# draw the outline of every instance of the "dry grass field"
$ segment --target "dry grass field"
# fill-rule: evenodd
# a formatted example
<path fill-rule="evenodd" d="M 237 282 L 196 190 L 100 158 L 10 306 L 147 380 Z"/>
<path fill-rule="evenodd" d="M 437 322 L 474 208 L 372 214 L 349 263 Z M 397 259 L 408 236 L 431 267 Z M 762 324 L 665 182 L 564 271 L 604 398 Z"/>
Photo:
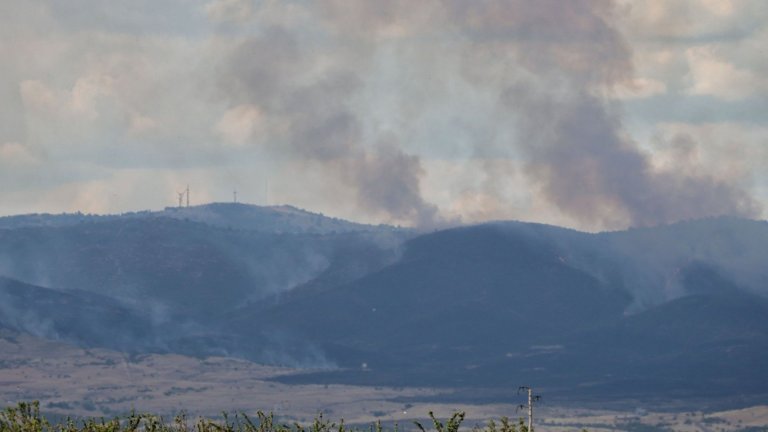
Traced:
<path fill-rule="evenodd" d="M 391 420 L 408 427 L 414 419 L 424 418 L 430 410 L 440 417 L 446 417 L 456 411 L 466 411 L 466 426 L 472 426 L 501 416 L 516 417 L 524 414 L 515 405 L 491 404 L 399 403 L 395 398 L 417 397 L 422 401 L 440 393 L 434 389 L 392 388 L 337 385 L 287 385 L 269 381 L 271 377 L 296 372 L 290 369 L 265 366 L 230 358 L 199 359 L 177 355 L 152 355 L 130 356 L 109 350 L 76 348 L 66 344 L 0 332 L 0 403 L 11 406 L 19 401 L 39 400 L 46 413 L 85 416 L 109 416 L 128 413 L 132 410 L 170 415 L 184 411 L 193 416 L 216 416 L 223 411 L 252 413 L 257 410 L 273 411 L 286 421 L 309 421 L 321 410 L 327 418 L 344 419 L 348 424 Z M 732 431 L 766 427 L 768 423 L 768 405 L 721 412 L 680 412 L 674 413 L 605 411 L 555 407 L 545 404 L 538 412 L 540 422 L 537 431 L 573 431 L 585 427 L 593 431 L 642 430 L 669 430 L 689 432 Z"/>

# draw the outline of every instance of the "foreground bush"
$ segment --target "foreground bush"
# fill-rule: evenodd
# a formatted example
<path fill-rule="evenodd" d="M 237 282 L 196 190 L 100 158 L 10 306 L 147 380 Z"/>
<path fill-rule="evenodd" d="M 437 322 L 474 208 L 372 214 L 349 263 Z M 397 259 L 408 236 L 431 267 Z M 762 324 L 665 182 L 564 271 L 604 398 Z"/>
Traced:
<path fill-rule="evenodd" d="M 379 421 L 366 428 L 345 426 L 343 419 L 339 423 L 331 422 L 320 415 L 310 424 L 303 425 L 298 423 L 287 424 L 277 421 L 273 413 L 266 414 L 259 411 L 256 418 L 252 418 L 245 414 L 237 414 L 230 416 L 224 413 L 221 420 L 199 418 L 191 423 L 184 414 L 177 415 L 170 423 L 157 415 L 132 413 L 126 417 L 104 418 L 89 418 L 78 420 L 69 418 L 59 423 L 51 423 L 41 415 L 38 402 L 20 403 L 15 407 L 9 407 L 0 413 L 0 432 L 399 432 L 397 423 L 392 430 L 386 430 Z M 430 412 L 432 424 L 426 427 L 418 422 L 413 422 L 420 432 L 427 432 L 428 428 L 432 428 L 437 432 L 457 432 L 466 415 L 462 412 L 455 413 L 443 423 Z M 505 417 L 498 422 L 491 420 L 484 427 L 477 426 L 471 429 L 475 432 L 528 432 L 522 420 L 517 425 Z"/>

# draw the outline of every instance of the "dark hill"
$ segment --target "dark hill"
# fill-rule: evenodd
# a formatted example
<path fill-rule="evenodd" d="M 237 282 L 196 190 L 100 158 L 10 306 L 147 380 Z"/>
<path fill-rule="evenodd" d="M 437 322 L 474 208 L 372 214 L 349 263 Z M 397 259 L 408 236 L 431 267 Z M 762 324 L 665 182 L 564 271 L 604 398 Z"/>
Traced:
<path fill-rule="evenodd" d="M 27 284 L 0 276 L 0 326 L 42 337 L 73 342 L 86 345 L 107 347 L 126 350 L 135 350 L 139 346 L 145 349 L 153 347 L 153 327 L 149 317 L 141 314 L 108 297 L 82 291 L 63 292 Z"/>
<path fill-rule="evenodd" d="M 648 393 L 654 389 L 674 392 L 688 397 L 714 395 L 718 393 L 739 394 L 766 393 L 765 378 L 768 372 L 768 300 L 749 294 L 737 293 L 732 295 L 712 294 L 698 294 L 680 298 L 575 338 L 566 348 L 571 352 L 569 362 L 574 372 L 578 371 L 595 391 L 627 394 L 631 392 Z"/>
<path fill-rule="evenodd" d="M 279 330 L 299 339 L 319 344 L 340 364 L 354 368 L 366 363 L 368 368 L 415 367 L 419 370 L 443 371 L 447 368 L 474 368 L 524 348 L 556 344 L 563 335 L 612 322 L 621 316 L 630 299 L 621 292 L 602 286 L 596 279 L 563 263 L 553 247 L 499 225 L 487 225 L 455 229 L 422 236 L 407 243 L 405 254 L 399 262 L 333 291 L 294 300 L 249 316 L 241 316 L 232 325 L 233 331 L 258 329 L 269 332 Z"/>
<path fill-rule="evenodd" d="M 234 328 L 280 329 L 295 338 L 318 344 L 345 369 L 283 379 L 288 382 L 335 382 L 376 384 L 468 386 L 498 388 L 533 381 L 560 397 L 576 397 L 569 389 L 579 388 L 579 397 L 635 395 L 648 395 L 660 387 L 689 398 L 711 387 L 729 394 L 759 394 L 768 392 L 763 380 L 768 374 L 768 303 L 764 297 L 747 292 L 714 265 L 692 260 L 677 270 L 681 296 L 632 314 L 626 308 L 633 300 L 622 284 L 610 285 L 611 278 L 597 278 L 570 263 L 556 228 L 492 224 L 439 232 L 410 240 L 401 261 L 329 293 L 287 302 L 256 316 L 240 317 Z M 586 242 L 591 236 L 565 232 L 571 242 Z"/>
<path fill-rule="evenodd" d="M 590 234 L 544 225 L 506 222 L 451 229 L 425 234 L 332 220 L 291 208 L 260 208 L 227 203 L 160 212 L 98 217 L 1 221 L 0 236 L 0 275 L 14 279 L 3 292 L 3 325 L 73 341 L 84 345 L 111 346 L 122 340 L 128 350 L 162 350 L 201 355 L 233 355 L 269 363 L 338 369 L 283 380 L 410 386 L 460 386 L 464 394 L 494 397 L 517 385 L 531 383 L 563 397 L 596 398 L 645 397 L 660 389 L 682 397 L 705 393 L 710 386 L 729 396 L 768 394 L 768 339 L 766 298 L 768 294 L 768 223 L 724 217 L 614 233 Z"/>
<path fill-rule="evenodd" d="M 212 318 L 250 302 L 287 290 L 311 280 L 327 269 L 331 264 L 349 269 L 350 277 L 354 277 L 356 265 L 364 272 L 369 264 L 376 268 L 380 263 L 359 262 L 355 257 L 383 260 L 392 259 L 376 252 L 382 249 L 376 242 L 365 235 L 353 233 L 334 235 L 306 234 L 276 234 L 218 228 L 199 223 L 160 217 L 149 218 L 112 220 L 57 227 L 27 227 L 10 230 L 0 230 L 0 274 L 43 285 L 69 290 L 77 289 L 114 297 L 144 308 L 154 308 L 158 314 L 163 314 L 165 310 L 202 317 Z"/>

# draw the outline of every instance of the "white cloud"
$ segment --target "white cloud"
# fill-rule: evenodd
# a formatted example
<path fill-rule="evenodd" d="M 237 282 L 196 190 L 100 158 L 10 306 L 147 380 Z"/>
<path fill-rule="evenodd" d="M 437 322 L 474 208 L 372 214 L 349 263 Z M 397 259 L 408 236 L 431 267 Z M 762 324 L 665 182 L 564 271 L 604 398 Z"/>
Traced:
<path fill-rule="evenodd" d="M 638 76 L 665 85 L 668 94 L 713 96 L 728 101 L 734 101 L 766 90 L 765 71 L 768 66 L 768 56 L 758 55 L 768 41 L 768 3 L 761 0 L 722 1 L 718 0 L 646 0 L 640 1 L 620 0 L 619 26 L 632 46 L 634 63 Z M 620 96 L 626 94 L 620 89 Z"/>
<path fill-rule="evenodd" d="M 658 80 L 647 78 L 637 78 L 627 83 L 623 83 L 614 89 L 614 97 L 621 99 L 642 99 L 667 93 L 667 85 L 663 82 Z"/>
<path fill-rule="evenodd" d="M 726 100 L 736 100 L 768 92 L 768 77 L 754 72 L 748 69 L 742 69 L 718 56 L 716 50 L 710 46 L 705 46 L 687 49 L 686 56 L 690 70 L 690 86 L 688 90 L 690 94 L 714 96 Z"/>
<path fill-rule="evenodd" d="M 726 183 L 740 185 L 765 200 L 768 196 L 762 196 L 760 191 L 768 185 L 768 174 L 764 169 L 768 164 L 768 125 L 749 125 L 737 123 L 722 122 L 701 124 L 683 123 L 664 123 L 657 126 L 651 143 L 652 147 L 651 160 L 655 169 L 662 171 L 677 171 L 696 176 L 708 176 Z"/>
<path fill-rule="evenodd" d="M 70 96 L 70 102 L 72 111 L 81 115 L 88 119 L 93 120 L 99 115 L 98 103 L 100 98 L 111 97 L 115 95 L 114 89 L 115 79 L 111 76 L 107 74 L 89 74 L 78 79 L 71 91 Z"/>
<path fill-rule="evenodd" d="M 632 39 L 659 41 L 697 41 L 723 37 L 742 33 L 762 24 L 762 20 L 768 12 L 764 0 L 740 0 L 736 1 L 720 0 L 619 0 L 622 21 L 621 25 Z"/>
<path fill-rule="evenodd" d="M 100 114 L 100 104 L 104 98 L 115 97 L 114 84 L 114 79 L 107 75 L 91 75 L 81 76 L 74 84 L 71 89 L 54 88 L 51 84 L 38 80 L 24 80 L 19 84 L 21 96 L 25 107 L 31 115 L 52 116 L 58 116 L 70 120 L 77 118 L 90 121 L 96 120 Z"/>

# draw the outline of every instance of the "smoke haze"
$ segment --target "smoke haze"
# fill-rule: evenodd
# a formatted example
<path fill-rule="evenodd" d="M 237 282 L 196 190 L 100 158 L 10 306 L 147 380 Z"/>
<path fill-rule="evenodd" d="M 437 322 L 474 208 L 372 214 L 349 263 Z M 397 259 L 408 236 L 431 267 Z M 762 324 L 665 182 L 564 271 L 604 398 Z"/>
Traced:
<path fill-rule="evenodd" d="M 8 67 L 0 79 L 0 139 L 4 213 L 73 210 L 107 212 L 172 205 L 177 191 L 190 182 L 197 200 L 227 200 L 237 188 L 243 200 L 262 204 L 288 202 L 350 219 L 428 227 L 490 219 L 528 219 L 591 230 L 649 225 L 722 214 L 762 217 L 768 182 L 760 168 L 765 161 L 766 120 L 753 114 L 766 104 L 768 88 L 760 78 L 763 65 L 748 53 L 765 38 L 766 6 L 748 0 L 728 10 L 695 3 L 684 9 L 653 2 L 596 1 L 534 1 L 314 2 L 226 0 L 137 4 L 128 11 L 87 0 L 73 7 L 42 1 L 8 3 L 0 52 Z M 680 110 L 660 117 L 672 99 Z M 685 26 L 693 18 L 716 26 Z M 740 51 L 728 51 L 730 41 L 739 40 Z M 690 152 L 677 152 L 684 140 Z"/>

